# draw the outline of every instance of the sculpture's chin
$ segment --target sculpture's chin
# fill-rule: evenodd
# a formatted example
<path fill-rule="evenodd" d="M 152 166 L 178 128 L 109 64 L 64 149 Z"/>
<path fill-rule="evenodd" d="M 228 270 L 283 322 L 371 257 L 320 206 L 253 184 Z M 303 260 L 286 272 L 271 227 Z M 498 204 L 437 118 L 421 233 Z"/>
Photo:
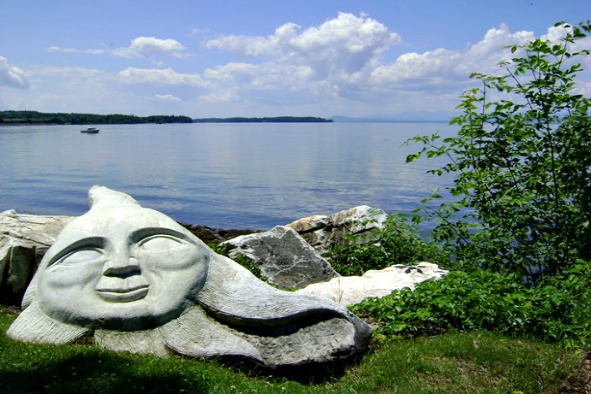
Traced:
<path fill-rule="evenodd" d="M 131 302 L 143 299 L 147 296 L 149 290 L 147 286 L 134 289 L 121 291 L 116 289 L 97 290 L 98 296 L 104 300 L 110 302 Z"/>

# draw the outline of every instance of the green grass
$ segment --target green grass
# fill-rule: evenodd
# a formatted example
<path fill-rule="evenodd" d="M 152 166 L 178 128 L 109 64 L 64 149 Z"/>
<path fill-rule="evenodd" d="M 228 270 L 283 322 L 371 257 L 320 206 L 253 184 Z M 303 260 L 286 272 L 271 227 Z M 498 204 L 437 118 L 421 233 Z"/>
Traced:
<path fill-rule="evenodd" d="M 139 392 L 156 393 L 393 393 L 583 393 L 589 380 L 589 373 L 583 355 L 552 345 L 507 338 L 484 332 L 459 333 L 453 332 L 433 337 L 424 337 L 407 341 L 382 341 L 379 347 L 367 355 L 358 363 L 347 367 L 322 381 L 304 382 L 275 376 L 263 371 L 254 372 L 243 366 L 227 365 L 211 360 L 196 360 L 179 357 L 161 359 L 149 356 L 118 354 L 87 345 L 55 346 L 24 344 L 5 337 L 6 330 L 15 317 L 15 313 L 0 306 L 0 393 L 135 393 Z"/>

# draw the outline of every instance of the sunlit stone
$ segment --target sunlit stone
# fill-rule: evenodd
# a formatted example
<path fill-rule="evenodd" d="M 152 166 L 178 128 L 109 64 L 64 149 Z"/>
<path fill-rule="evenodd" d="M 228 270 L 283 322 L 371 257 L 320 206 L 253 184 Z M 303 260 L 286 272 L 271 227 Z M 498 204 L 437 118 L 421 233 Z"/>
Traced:
<path fill-rule="evenodd" d="M 162 213 L 141 207 L 131 196 L 95 185 L 89 192 L 90 210 L 67 225 L 44 257 L 23 299 L 23 311 L 6 333 L 10 338 L 30 342 L 64 344 L 74 342 L 82 336 L 92 335 L 98 345 L 117 351 L 148 353 L 164 356 L 171 352 L 192 356 L 235 356 L 249 359 L 269 367 L 338 361 L 362 352 L 366 347 L 371 331 L 365 323 L 337 304 L 317 297 L 280 291 L 265 284 L 235 262 L 214 252 L 190 232 Z"/>

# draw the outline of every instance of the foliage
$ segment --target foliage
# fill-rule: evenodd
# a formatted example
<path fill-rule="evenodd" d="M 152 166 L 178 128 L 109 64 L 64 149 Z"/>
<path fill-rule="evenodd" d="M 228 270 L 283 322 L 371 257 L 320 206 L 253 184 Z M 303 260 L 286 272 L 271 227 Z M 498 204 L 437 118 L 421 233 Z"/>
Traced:
<path fill-rule="evenodd" d="M 140 117 L 133 115 L 110 114 L 110 115 L 85 114 L 73 113 L 43 113 L 35 111 L 0 111 L 0 124 L 131 124 L 154 123 L 192 123 L 191 118 L 185 116 L 167 115 L 156 115 L 144 117 Z"/>
<path fill-rule="evenodd" d="M 407 162 L 423 156 L 432 157 L 447 155 L 450 159 L 449 164 L 429 172 L 436 174 L 451 173 L 455 175 L 454 185 L 449 190 L 453 202 L 433 205 L 442 196 L 437 192 L 424 201 L 428 218 L 440 222 L 433 232 L 434 239 L 444 243 L 458 262 L 458 268 L 488 268 L 513 272 L 536 283 L 546 275 L 554 275 L 567 268 L 578 258 L 589 259 L 591 252 L 591 141 L 590 99 L 577 93 L 575 78 L 582 68 L 576 61 L 590 54 L 589 50 L 577 50 L 579 43 L 591 30 L 591 21 L 574 26 L 558 24 L 564 28 L 565 36 L 558 44 L 541 39 L 509 47 L 516 58 L 501 64 L 504 74 L 499 76 L 474 73 L 471 77 L 480 82 L 480 87 L 466 91 L 458 108 L 463 112 L 450 122 L 461 127 L 457 136 L 441 140 L 438 134 L 411 139 L 424 145 L 421 152 L 409 155 Z"/>
<path fill-rule="evenodd" d="M 262 273 L 260 269 L 260 264 L 254 260 L 244 255 L 240 254 L 235 257 L 232 257 L 232 261 L 233 260 L 248 270 L 261 280 L 266 282 L 267 278 Z M 224 243 L 216 244 L 212 243 L 207 245 L 218 254 L 229 257 L 230 247 L 228 244 L 222 244 Z"/>
<path fill-rule="evenodd" d="M 371 269 L 382 269 L 395 264 L 404 264 L 408 265 L 424 261 L 436 263 L 441 259 L 438 249 L 432 244 L 425 242 L 422 238 L 416 225 L 408 221 L 406 215 L 396 213 L 389 215 L 381 229 L 377 227 L 368 232 L 352 236 L 350 244 L 336 246 L 331 249 L 327 257 L 336 271 L 344 276 L 361 275 Z"/>
<path fill-rule="evenodd" d="M 514 274 L 502 274 L 484 270 L 469 273 L 456 271 L 451 272 L 441 280 L 429 280 L 418 285 L 414 291 L 407 289 L 396 291 L 384 298 L 366 300 L 352 308 L 354 312 L 371 319 L 380 325 L 378 332 L 388 336 L 412 336 L 437 334 L 451 329 L 466 330 L 490 330 L 507 335 L 533 338 L 570 347 L 582 347 L 591 345 L 591 323 L 588 314 L 591 309 L 591 279 L 588 274 L 591 264 L 580 260 L 576 265 L 559 276 L 547 278 L 535 288 L 525 285 L 521 279 Z"/>
<path fill-rule="evenodd" d="M 468 392 L 472 393 L 499 392 L 550 393 L 583 392 L 588 376 L 583 358 L 575 352 L 535 342 L 510 339 L 488 333 L 454 333 L 402 342 L 390 341 L 374 352 L 365 356 L 359 364 L 350 365 L 342 370 L 335 369 L 325 379 L 312 381 L 281 376 L 276 370 L 271 377 L 269 371 L 256 370 L 246 365 L 224 364 L 215 360 L 192 359 L 176 356 L 165 359 L 155 357 L 112 352 L 83 344 L 58 346 L 27 344 L 10 340 L 4 333 L 16 315 L 0 308 L 0 393 L 135 393 L 140 392 L 163 393 L 336 393 L 449 393 Z"/>

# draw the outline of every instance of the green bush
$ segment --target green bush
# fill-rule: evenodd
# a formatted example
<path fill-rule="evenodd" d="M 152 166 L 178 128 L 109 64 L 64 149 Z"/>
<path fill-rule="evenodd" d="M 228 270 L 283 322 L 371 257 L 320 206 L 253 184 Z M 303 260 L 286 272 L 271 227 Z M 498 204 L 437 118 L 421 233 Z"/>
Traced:
<path fill-rule="evenodd" d="M 501 63 L 502 75 L 471 74 L 481 86 L 465 92 L 458 108 L 463 112 L 449 122 L 460 127 L 457 136 L 441 139 L 438 134 L 411 139 L 425 146 L 420 152 L 408 156 L 407 161 L 412 161 L 422 156 L 431 157 L 448 156 L 450 160 L 444 167 L 428 171 L 438 175 L 449 173 L 455 175 L 454 184 L 448 190 L 452 202 L 435 205 L 442 196 L 438 191 L 425 201 L 426 217 L 440 222 L 433 232 L 433 237 L 444 244 L 455 258 L 459 269 L 483 269 L 513 272 L 535 283 L 566 269 L 578 258 L 591 259 L 591 119 L 591 99 L 577 92 L 576 77 L 582 69 L 580 61 L 591 53 L 588 49 L 580 49 L 581 42 L 591 31 L 591 21 L 577 26 L 559 23 L 555 26 L 564 28 L 564 37 L 558 42 L 541 39 L 510 47 L 515 57 L 509 62 Z"/>
<path fill-rule="evenodd" d="M 332 248 L 327 256 L 335 270 L 343 276 L 361 275 L 370 269 L 382 269 L 395 264 L 411 264 L 423 261 L 438 263 L 442 259 L 439 251 L 434 245 L 427 242 L 422 238 L 416 225 L 408 220 L 406 216 L 401 214 L 390 214 L 385 222 L 382 229 L 376 228 L 369 232 L 360 234 L 352 237 L 351 244 L 336 246 Z"/>
<path fill-rule="evenodd" d="M 490 330 L 506 335 L 527 337 L 571 347 L 591 345 L 591 320 L 588 315 L 591 310 L 591 277 L 587 274 L 591 269 L 591 263 L 580 261 L 561 275 L 546 280 L 534 288 L 523 283 L 522 279 L 513 274 L 502 274 L 484 270 L 470 273 L 455 271 L 440 280 L 430 280 L 419 284 L 415 290 L 406 289 L 393 292 L 389 297 L 369 299 L 351 308 L 354 312 L 379 324 L 378 333 L 388 336 L 412 336 L 437 334 L 452 329 L 467 330 Z"/>

